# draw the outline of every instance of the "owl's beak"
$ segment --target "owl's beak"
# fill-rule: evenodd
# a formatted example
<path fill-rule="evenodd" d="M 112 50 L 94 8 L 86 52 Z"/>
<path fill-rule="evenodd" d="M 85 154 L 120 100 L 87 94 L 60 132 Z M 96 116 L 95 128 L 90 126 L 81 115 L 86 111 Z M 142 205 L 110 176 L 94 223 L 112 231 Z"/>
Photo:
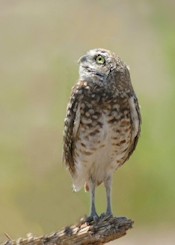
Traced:
<path fill-rule="evenodd" d="M 83 56 L 81 56 L 78 61 L 78 64 L 82 63 L 87 61 L 87 56 L 85 55 Z"/>

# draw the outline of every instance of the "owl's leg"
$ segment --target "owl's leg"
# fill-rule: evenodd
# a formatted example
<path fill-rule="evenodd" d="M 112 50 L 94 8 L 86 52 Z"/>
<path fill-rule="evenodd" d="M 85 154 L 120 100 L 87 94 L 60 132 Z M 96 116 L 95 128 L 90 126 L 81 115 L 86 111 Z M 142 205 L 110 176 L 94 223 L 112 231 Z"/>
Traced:
<path fill-rule="evenodd" d="M 98 215 L 96 211 L 95 202 L 95 190 L 96 186 L 95 181 L 91 180 L 90 183 L 90 187 L 89 185 L 91 198 L 90 214 L 90 215 L 87 219 L 87 221 L 96 221 L 98 219 Z"/>
<path fill-rule="evenodd" d="M 112 214 L 111 199 L 112 182 L 112 176 L 108 176 L 104 182 L 104 185 L 106 189 L 107 205 L 106 214 L 107 216 L 111 216 L 114 214 Z"/>

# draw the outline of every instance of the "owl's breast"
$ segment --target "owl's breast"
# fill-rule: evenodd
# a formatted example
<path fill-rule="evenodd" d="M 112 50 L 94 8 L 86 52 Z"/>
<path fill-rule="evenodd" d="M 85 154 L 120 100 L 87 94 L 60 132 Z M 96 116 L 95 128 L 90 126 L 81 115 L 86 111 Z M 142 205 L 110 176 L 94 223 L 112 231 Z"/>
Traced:
<path fill-rule="evenodd" d="M 80 109 L 80 120 L 79 127 L 75 144 L 74 157 L 77 170 L 80 174 L 82 171 L 86 171 L 82 174 L 90 176 L 98 180 L 96 182 L 103 182 L 106 176 L 110 174 L 116 170 L 118 166 L 124 163 L 127 158 L 128 152 L 131 142 L 131 126 L 129 114 L 125 112 L 121 112 L 119 107 L 116 103 L 116 106 L 108 106 L 96 108 L 92 107 L 88 109 L 83 105 Z M 81 108 L 84 111 L 82 113 Z"/>

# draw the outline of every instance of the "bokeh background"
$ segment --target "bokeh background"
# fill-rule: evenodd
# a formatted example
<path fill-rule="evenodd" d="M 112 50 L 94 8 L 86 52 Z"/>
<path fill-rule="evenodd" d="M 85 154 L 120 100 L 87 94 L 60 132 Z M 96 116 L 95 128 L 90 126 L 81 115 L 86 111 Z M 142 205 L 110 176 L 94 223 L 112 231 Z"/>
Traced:
<path fill-rule="evenodd" d="M 71 88 L 78 78 L 78 58 L 91 48 L 101 47 L 113 50 L 130 66 L 133 84 L 141 104 L 143 121 L 141 138 L 137 150 L 128 163 L 115 174 L 113 185 L 113 211 L 118 216 L 127 216 L 135 221 L 134 229 L 130 231 L 126 237 L 118 240 L 117 244 L 125 245 L 130 244 L 175 244 L 175 106 L 175 85 L 174 81 L 175 73 L 175 0 L 102 0 L 90 1 L 84 0 L 68 1 L 60 0 L 0 0 L 0 242 L 7 240 L 4 233 L 15 239 L 31 231 L 34 235 L 40 235 L 60 229 L 65 225 L 74 223 L 81 217 L 89 212 L 89 194 L 83 191 L 73 194 L 71 186 L 71 178 L 62 163 L 62 140 L 63 122 Z M 104 211 L 106 206 L 104 189 L 102 185 L 97 192 L 97 205 L 99 213 Z"/>

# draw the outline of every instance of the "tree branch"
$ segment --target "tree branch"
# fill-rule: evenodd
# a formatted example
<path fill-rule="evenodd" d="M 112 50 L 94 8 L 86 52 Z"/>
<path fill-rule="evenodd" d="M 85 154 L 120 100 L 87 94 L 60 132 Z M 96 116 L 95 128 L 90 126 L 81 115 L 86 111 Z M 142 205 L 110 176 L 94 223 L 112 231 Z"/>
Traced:
<path fill-rule="evenodd" d="M 109 217 L 101 216 L 99 220 L 95 222 L 88 223 L 83 220 L 78 224 L 70 226 L 65 227 L 63 230 L 56 232 L 52 234 L 39 237 L 35 237 L 31 234 L 27 234 L 27 238 L 20 238 L 16 241 L 10 240 L 6 241 L 3 245 L 100 245 L 119 238 L 125 235 L 128 229 L 132 228 L 133 221 L 124 217 L 117 218 L 115 217 Z"/>

